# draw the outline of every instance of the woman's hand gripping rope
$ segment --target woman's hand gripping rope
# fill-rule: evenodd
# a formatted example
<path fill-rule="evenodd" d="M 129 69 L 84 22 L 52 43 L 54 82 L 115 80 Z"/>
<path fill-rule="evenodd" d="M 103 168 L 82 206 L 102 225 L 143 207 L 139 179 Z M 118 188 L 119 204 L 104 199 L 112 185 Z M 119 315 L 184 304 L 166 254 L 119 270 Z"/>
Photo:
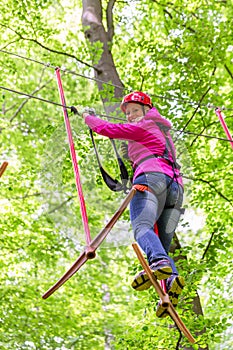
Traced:
<path fill-rule="evenodd" d="M 82 112 L 82 117 L 85 121 L 85 118 L 89 115 L 96 116 L 96 113 L 94 108 L 87 107 L 86 106 Z"/>

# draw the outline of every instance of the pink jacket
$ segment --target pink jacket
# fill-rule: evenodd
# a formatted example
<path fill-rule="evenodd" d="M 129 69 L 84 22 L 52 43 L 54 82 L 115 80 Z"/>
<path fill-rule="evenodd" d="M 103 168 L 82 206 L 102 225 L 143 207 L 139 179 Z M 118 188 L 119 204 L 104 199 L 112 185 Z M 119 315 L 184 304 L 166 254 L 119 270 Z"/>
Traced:
<path fill-rule="evenodd" d="M 156 108 L 154 107 L 148 111 L 142 120 L 136 123 L 115 124 L 98 118 L 94 116 L 87 116 L 85 119 L 85 123 L 95 132 L 99 134 L 110 138 L 126 140 L 128 141 L 128 151 L 129 157 L 133 163 L 135 170 L 133 180 L 140 174 L 144 172 L 161 172 L 173 178 L 174 172 L 171 163 L 167 160 L 163 158 L 150 158 L 141 162 L 140 161 L 146 157 L 153 155 L 163 156 L 166 146 L 166 142 L 165 137 L 159 126 L 156 124 L 158 123 L 167 129 L 167 133 L 175 155 L 175 148 L 170 135 L 171 123 L 160 115 Z M 183 186 L 182 179 L 179 170 L 175 169 L 176 176 L 175 180 Z M 169 154 L 169 158 L 172 162 L 172 154 L 168 147 Z"/>

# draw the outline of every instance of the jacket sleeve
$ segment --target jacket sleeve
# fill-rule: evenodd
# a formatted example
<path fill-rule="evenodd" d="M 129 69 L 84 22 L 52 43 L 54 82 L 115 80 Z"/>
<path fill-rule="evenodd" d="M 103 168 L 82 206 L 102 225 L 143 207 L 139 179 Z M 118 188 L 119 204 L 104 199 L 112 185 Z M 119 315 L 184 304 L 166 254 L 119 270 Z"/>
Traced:
<path fill-rule="evenodd" d="M 126 140 L 132 140 L 139 141 L 142 137 L 142 135 L 145 131 L 141 128 L 135 125 L 129 124 L 128 123 L 122 124 L 116 123 L 118 124 L 111 123 L 109 122 L 93 116 L 87 116 L 85 119 L 85 123 L 95 132 L 101 135 L 106 136 L 110 138 Z"/>

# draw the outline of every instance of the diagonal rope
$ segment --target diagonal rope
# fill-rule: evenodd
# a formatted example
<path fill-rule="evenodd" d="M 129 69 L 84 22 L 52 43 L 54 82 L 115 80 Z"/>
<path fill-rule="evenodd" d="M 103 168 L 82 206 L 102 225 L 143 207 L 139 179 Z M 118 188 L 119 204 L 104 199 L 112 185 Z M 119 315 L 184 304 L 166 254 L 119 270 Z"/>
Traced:
<path fill-rule="evenodd" d="M 21 95 L 38 100 L 44 102 L 52 104 L 57 106 L 64 107 L 71 109 L 73 108 L 71 107 L 62 105 L 62 104 L 57 103 L 53 101 L 38 97 L 35 96 L 31 94 L 29 94 L 12 89 L 2 86 L 0 86 L 0 89 L 15 93 Z"/>

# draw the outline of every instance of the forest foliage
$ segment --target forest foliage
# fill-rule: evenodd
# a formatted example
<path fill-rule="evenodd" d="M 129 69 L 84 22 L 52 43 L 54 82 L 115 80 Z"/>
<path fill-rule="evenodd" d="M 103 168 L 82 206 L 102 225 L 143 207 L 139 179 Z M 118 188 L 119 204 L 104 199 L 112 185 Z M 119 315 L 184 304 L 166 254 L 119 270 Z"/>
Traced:
<path fill-rule="evenodd" d="M 233 47 L 232 43 L 233 13 L 232 0 L 215 1 L 211 0 L 82 1 L 76 0 L 58 1 L 44 0 L 30 1 L 2 0 L 0 6 L 0 27 L 1 31 L 0 58 L 1 69 L 0 164 L 6 160 L 9 164 L 1 179 L 0 214 L 1 249 L 0 292 L 2 302 L 0 310 L 1 349 L 75 350 L 130 349 L 227 349 L 232 347 L 232 243 L 233 236 L 232 223 L 233 209 L 232 186 L 233 174 L 232 165 L 233 155 L 231 146 L 216 116 L 215 108 L 220 106 L 229 129 L 233 134 Z M 175 257 L 181 254 L 187 258 L 178 261 L 178 267 L 187 282 L 177 312 L 198 341 L 192 347 L 180 334 L 169 319 L 160 320 L 155 317 L 157 298 L 153 289 L 137 294 L 130 286 L 133 276 L 140 267 L 131 245 L 133 240 L 127 210 L 93 260 L 89 261 L 82 269 L 49 299 L 43 300 L 41 296 L 64 272 L 76 259 L 85 246 L 84 233 L 54 69 L 60 66 L 67 106 L 76 106 L 79 112 L 86 106 L 94 107 L 99 114 L 105 114 L 103 100 L 111 105 L 120 104 L 121 96 L 116 96 L 114 83 L 109 81 L 100 92 L 95 74 L 102 55 L 103 44 L 99 41 L 90 42 L 85 35 L 86 28 L 82 26 L 82 10 L 92 4 L 97 9 L 109 38 L 108 48 L 123 87 L 122 95 L 132 90 L 142 90 L 149 93 L 160 113 L 172 122 L 174 138 L 185 182 L 185 213 L 176 232 L 182 249 L 175 251 Z M 97 165 L 88 130 L 81 119 L 68 110 L 73 132 L 92 237 L 96 235 L 115 211 L 124 197 L 124 193 L 112 193 L 103 183 Z M 114 177 L 118 171 L 109 140 L 95 136 L 104 166 Z M 198 292 L 202 309 L 197 312 L 192 304 Z"/>

